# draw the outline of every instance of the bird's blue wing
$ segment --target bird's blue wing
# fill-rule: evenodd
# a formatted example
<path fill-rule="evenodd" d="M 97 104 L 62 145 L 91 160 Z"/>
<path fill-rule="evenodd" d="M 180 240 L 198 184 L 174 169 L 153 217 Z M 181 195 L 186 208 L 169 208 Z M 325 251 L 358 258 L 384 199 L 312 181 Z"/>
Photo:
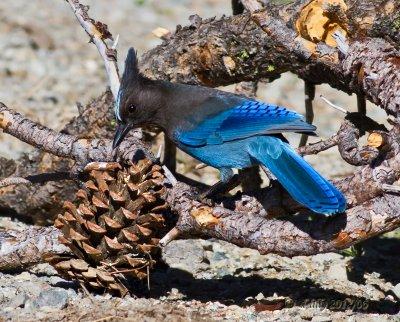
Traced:
<path fill-rule="evenodd" d="M 305 122 L 301 115 L 293 111 L 288 110 L 282 107 L 251 100 L 244 100 L 241 104 L 229 109 L 223 111 L 204 120 L 196 127 L 188 131 L 180 131 L 178 136 L 180 143 L 191 146 L 200 146 L 218 144 L 225 142 L 232 141 L 258 135 L 269 134 L 275 134 L 285 132 L 312 132 L 316 130 L 316 127 Z"/>

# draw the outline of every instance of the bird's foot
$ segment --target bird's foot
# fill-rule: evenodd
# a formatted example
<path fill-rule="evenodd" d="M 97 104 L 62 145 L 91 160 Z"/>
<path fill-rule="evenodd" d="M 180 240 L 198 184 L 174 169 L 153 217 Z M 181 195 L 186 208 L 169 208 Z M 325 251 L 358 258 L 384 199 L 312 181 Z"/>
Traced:
<path fill-rule="evenodd" d="M 197 201 L 203 204 L 205 204 L 211 207 L 214 207 L 215 205 L 215 201 L 211 198 L 209 197 L 208 190 L 205 192 L 197 194 L 197 196 L 195 198 Z"/>
<path fill-rule="evenodd" d="M 202 193 L 199 194 L 197 198 L 198 201 L 206 204 L 210 206 L 214 206 L 216 202 L 215 199 L 219 196 L 231 190 L 238 185 L 239 182 L 237 174 L 236 176 L 231 177 L 227 182 L 221 181 L 218 182 Z"/>

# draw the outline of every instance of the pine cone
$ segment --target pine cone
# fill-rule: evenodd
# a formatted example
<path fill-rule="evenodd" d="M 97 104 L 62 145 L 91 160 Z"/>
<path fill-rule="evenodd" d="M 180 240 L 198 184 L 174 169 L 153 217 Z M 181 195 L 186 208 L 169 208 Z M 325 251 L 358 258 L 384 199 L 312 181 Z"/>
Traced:
<path fill-rule="evenodd" d="M 168 220 L 168 208 L 164 199 L 166 190 L 163 184 L 164 177 L 160 166 L 154 164 L 146 159 L 133 164 L 122 167 L 119 163 L 94 163 L 85 169 L 89 171 L 89 178 L 84 184 L 84 189 L 77 191 L 75 202 L 66 201 L 64 205 L 65 213 L 58 215 L 54 225 L 61 230 L 63 234 L 60 238 L 60 242 L 69 247 L 77 258 L 69 258 L 57 256 L 47 256 L 46 260 L 51 263 L 62 276 L 68 279 L 78 280 L 81 284 L 89 289 L 112 292 L 123 297 L 130 289 L 130 280 L 142 280 L 148 276 L 148 272 L 156 263 L 160 256 L 159 239 L 173 226 Z"/>

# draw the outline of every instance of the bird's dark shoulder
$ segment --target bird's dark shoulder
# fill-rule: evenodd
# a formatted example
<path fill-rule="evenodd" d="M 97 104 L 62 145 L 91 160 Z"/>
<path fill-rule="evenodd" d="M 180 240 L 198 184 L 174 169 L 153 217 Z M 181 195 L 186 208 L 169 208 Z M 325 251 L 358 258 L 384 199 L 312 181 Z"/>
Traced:
<path fill-rule="evenodd" d="M 166 97 L 167 99 L 165 102 L 166 108 L 174 114 L 179 113 L 181 118 L 189 119 L 195 122 L 199 122 L 205 119 L 216 115 L 224 111 L 239 105 L 243 103 L 246 99 L 245 97 L 222 91 L 217 89 L 200 86 L 183 84 L 167 83 L 165 92 L 168 93 Z"/>

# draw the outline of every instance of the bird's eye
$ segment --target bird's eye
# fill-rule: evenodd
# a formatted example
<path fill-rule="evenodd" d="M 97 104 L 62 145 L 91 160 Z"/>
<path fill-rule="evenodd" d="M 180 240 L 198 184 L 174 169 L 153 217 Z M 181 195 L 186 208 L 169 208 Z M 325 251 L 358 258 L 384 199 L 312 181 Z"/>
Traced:
<path fill-rule="evenodd" d="M 134 113 L 136 111 L 136 107 L 134 105 L 130 105 L 129 108 L 129 113 Z"/>

